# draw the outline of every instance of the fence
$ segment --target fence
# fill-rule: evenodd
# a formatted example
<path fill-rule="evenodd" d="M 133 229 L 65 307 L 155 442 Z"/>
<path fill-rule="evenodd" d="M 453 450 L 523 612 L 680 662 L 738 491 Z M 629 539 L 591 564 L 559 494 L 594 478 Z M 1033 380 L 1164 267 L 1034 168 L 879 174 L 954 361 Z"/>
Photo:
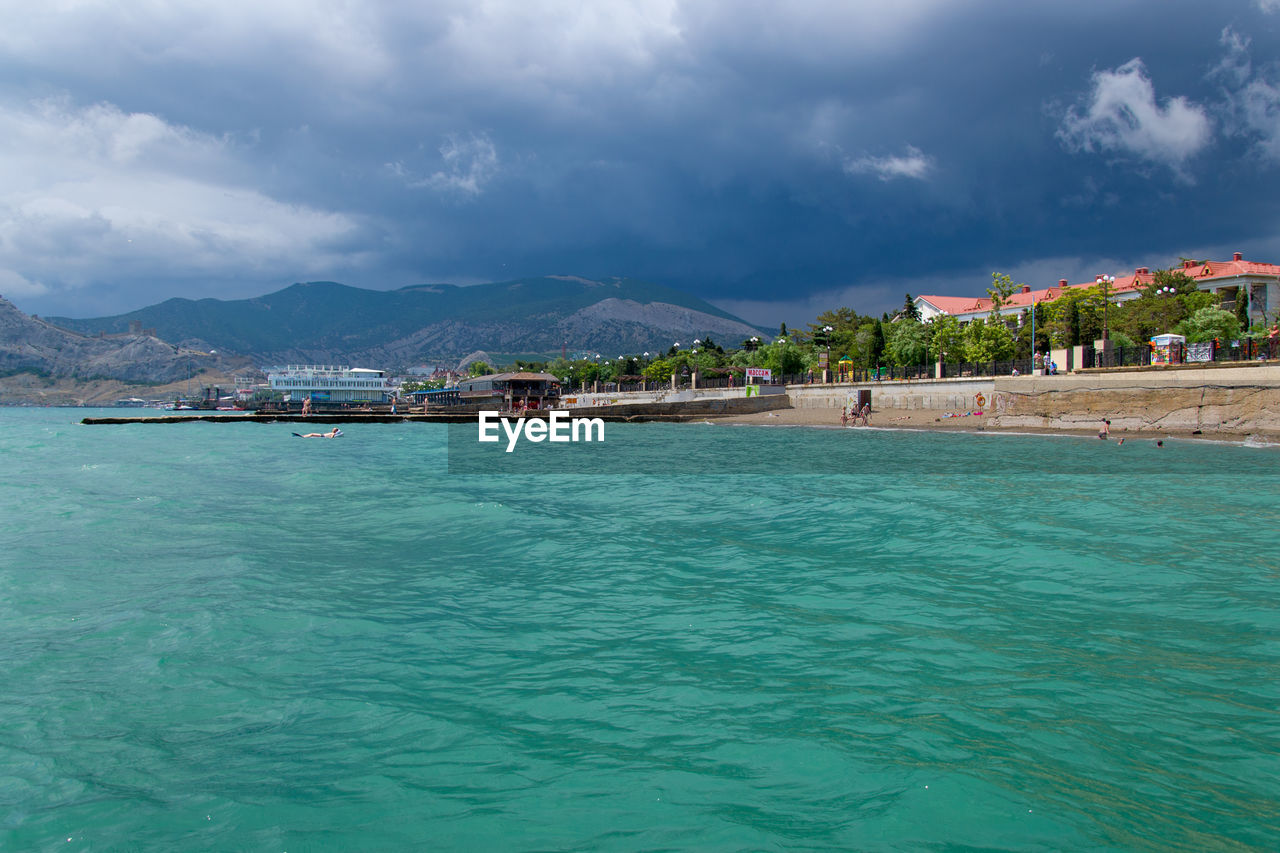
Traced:
<path fill-rule="evenodd" d="M 1116 347 L 1109 352 L 1097 351 L 1094 347 L 1084 346 L 1081 368 L 1139 367 L 1160 364 L 1224 363 L 1263 360 L 1277 357 L 1276 348 L 1268 341 L 1244 339 L 1225 346 L 1216 341 L 1186 344 L 1176 343 L 1163 347 L 1154 347 L 1148 344 L 1129 347 Z"/>

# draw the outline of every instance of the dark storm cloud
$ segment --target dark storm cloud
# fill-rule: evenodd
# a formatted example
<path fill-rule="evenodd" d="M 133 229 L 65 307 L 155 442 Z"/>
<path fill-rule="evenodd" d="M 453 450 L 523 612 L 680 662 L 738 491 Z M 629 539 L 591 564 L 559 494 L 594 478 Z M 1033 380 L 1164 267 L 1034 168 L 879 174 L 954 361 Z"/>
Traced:
<path fill-rule="evenodd" d="M 376 288 L 430 280 L 468 282 L 553 273 L 637 276 L 688 289 L 763 321 L 802 321 L 836 303 L 877 311 L 899 304 L 902 292 L 980 293 L 992 268 L 1011 271 L 1036 284 L 1238 249 L 1277 260 L 1275 192 L 1280 158 L 1276 24 L 1266 3 L 1075 2 L 699 3 L 602 1 L 598 3 L 279 4 L 77 4 L 56 14 L 5 3 L 12 25 L 0 38 L 0 291 L 28 310 L 83 315 L 122 310 L 174 295 L 247 296 L 305 279 L 328 278 Z"/>

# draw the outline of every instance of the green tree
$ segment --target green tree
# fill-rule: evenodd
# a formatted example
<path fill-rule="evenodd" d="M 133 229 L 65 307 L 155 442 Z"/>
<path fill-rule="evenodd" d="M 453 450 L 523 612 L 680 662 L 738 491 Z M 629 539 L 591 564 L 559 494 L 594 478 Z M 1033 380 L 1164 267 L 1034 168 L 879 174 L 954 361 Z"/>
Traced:
<path fill-rule="evenodd" d="M 904 317 L 889 325 L 886 335 L 886 353 L 891 363 L 902 366 L 914 366 L 929 363 L 930 330 L 927 326 L 915 320 Z"/>
<path fill-rule="evenodd" d="M 1045 321 L 1044 325 L 1054 346 L 1065 347 L 1096 340 L 1101 337 L 1103 296 L 1100 287 L 1066 289 L 1059 298 L 1044 306 Z M 1042 330 L 1038 322 L 1037 337 Z M 1109 322 L 1109 327 L 1115 327 L 1116 323 Z"/>
<path fill-rule="evenodd" d="M 677 365 L 671 360 L 664 358 L 657 358 L 648 364 L 642 371 L 642 375 L 649 381 L 664 382 L 668 380 L 672 374 L 677 371 Z"/>
<path fill-rule="evenodd" d="M 473 377 L 477 377 L 491 374 L 494 372 L 490 365 L 482 361 L 474 361 L 469 364 L 468 369 L 468 376 Z"/>
<path fill-rule="evenodd" d="M 1248 288 L 1244 286 L 1237 287 L 1235 314 L 1240 330 L 1246 330 L 1249 328 L 1249 297 Z"/>
<path fill-rule="evenodd" d="M 940 314 L 931 319 L 927 325 L 930 333 L 930 355 L 936 359 L 940 356 L 945 363 L 956 363 L 964 360 L 964 344 L 963 331 L 957 319 L 950 315 Z"/>
<path fill-rule="evenodd" d="M 794 375 L 803 372 L 806 364 L 804 352 L 797 344 L 787 338 L 781 338 L 768 346 L 762 348 L 763 354 L 761 365 L 780 375 Z"/>
<path fill-rule="evenodd" d="M 882 320 L 876 320 L 874 324 L 871 341 L 870 350 L 868 354 L 870 363 L 868 366 L 876 366 L 883 362 L 886 343 L 884 328 L 884 324 Z"/>
<path fill-rule="evenodd" d="M 1012 332 L 998 315 L 993 319 L 975 319 L 964 328 L 963 341 L 964 360 L 975 362 L 1011 360 L 1014 350 L 1014 342 Z"/>
<path fill-rule="evenodd" d="M 1234 313 L 1210 306 L 1198 309 L 1178 325 L 1179 333 L 1184 335 L 1189 342 L 1206 342 L 1216 339 L 1227 345 L 1239 337 L 1240 325 Z"/>
<path fill-rule="evenodd" d="M 910 293 L 905 293 L 904 306 L 902 312 L 902 318 L 916 321 L 917 323 L 921 321 L 921 315 L 918 307 L 915 303 Z"/>
<path fill-rule="evenodd" d="M 1194 280 L 1180 269 L 1155 271 L 1151 284 L 1143 288 L 1138 298 L 1122 303 L 1116 312 L 1120 318 L 1112 325 L 1136 340 L 1147 341 L 1155 334 L 1168 332 L 1195 311 L 1213 304 L 1217 297 L 1212 294 L 1200 292 Z"/>

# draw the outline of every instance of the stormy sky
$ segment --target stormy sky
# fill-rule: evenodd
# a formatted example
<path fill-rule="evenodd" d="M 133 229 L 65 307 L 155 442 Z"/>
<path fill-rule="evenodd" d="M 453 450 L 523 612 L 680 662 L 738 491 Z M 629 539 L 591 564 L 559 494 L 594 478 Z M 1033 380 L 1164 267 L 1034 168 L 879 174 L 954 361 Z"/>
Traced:
<path fill-rule="evenodd" d="M 771 0 L 516 0 L 121 2 L 0 0 L 0 293 L 28 312 L 85 317 L 127 311 L 173 296 L 242 298 L 321 278 L 379 290 L 424 282 L 474 283 L 548 274 L 636 277 L 688 290 L 758 323 L 795 325 L 839 304 L 877 313 L 901 304 L 903 293 L 982 294 L 995 269 L 1037 286 L 1175 262 L 1180 255 L 1280 261 L 1280 0 L 893 0 Z"/>

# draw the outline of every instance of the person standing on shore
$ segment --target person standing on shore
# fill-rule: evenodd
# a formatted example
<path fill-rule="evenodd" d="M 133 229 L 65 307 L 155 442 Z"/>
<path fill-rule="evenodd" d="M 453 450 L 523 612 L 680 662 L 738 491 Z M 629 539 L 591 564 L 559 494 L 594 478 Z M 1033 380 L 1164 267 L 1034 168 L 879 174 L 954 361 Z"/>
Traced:
<path fill-rule="evenodd" d="M 1108 439 L 1110 430 L 1109 431 L 1110 423 L 1109 419 L 1104 419 L 1103 424 L 1098 437 L 1101 439 Z"/>
<path fill-rule="evenodd" d="M 1277 348 L 1280 343 L 1280 323 L 1274 323 L 1268 332 L 1269 352 L 1269 358 L 1277 358 Z"/>

